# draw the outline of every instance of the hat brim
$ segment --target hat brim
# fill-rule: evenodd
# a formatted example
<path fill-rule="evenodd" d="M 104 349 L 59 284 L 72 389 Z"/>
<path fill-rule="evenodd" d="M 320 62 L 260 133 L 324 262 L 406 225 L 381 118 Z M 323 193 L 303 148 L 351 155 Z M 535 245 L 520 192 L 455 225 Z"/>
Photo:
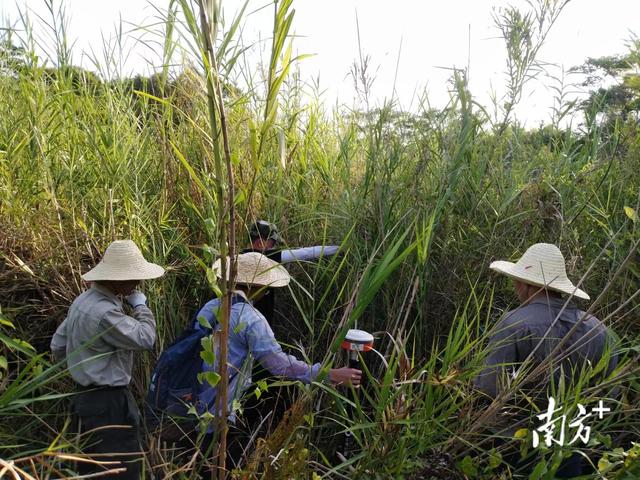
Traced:
<path fill-rule="evenodd" d="M 165 272 L 164 268 L 154 263 L 147 262 L 139 266 L 119 269 L 100 263 L 94 268 L 82 275 L 82 279 L 86 281 L 119 281 L 148 280 L 161 277 Z"/>
<path fill-rule="evenodd" d="M 285 287 L 290 283 L 291 277 L 288 271 L 282 266 L 273 261 L 273 265 L 269 266 L 258 272 L 255 271 L 255 266 L 247 265 L 237 264 L 237 269 L 235 281 L 236 284 L 270 287 Z M 218 278 L 222 278 L 221 267 L 221 259 L 217 259 L 214 263 L 213 268 Z M 228 269 L 226 274 L 229 275 Z"/>
<path fill-rule="evenodd" d="M 272 233 L 269 238 L 273 240 L 277 243 L 283 243 L 283 238 L 277 233 Z"/>
<path fill-rule="evenodd" d="M 499 260 L 491 263 L 489 268 L 492 270 L 517 280 L 530 284 L 577 297 L 588 301 L 591 297 L 584 291 L 576 287 L 573 283 L 568 280 L 561 282 L 552 280 L 551 282 L 545 283 L 535 276 L 526 273 L 517 268 L 516 264 L 511 262 Z"/>
<path fill-rule="evenodd" d="M 251 241 L 254 241 L 259 239 L 266 240 L 273 240 L 276 244 L 284 242 L 283 238 L 277 233 L 271 233 L 271 234 L 267 236 L 263 236 L 256 232 L 252 232 L 251 231 L 250 236 Z"/>

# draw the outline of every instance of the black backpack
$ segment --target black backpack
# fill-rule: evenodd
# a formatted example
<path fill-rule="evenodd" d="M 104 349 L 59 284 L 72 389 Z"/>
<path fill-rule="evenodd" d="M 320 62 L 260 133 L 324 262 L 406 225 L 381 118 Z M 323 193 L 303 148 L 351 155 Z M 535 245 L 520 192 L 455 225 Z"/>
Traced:
<path fill-rule="evenodd" d="M 162 422 L 163 418 L 170 418 L 174 421 L 189 420 L 188 411 L 196 401 L 200 386 L 197 375 L 201 373 L 202 361 L 201 353 L 203 349 L 202 340 L 212 333 L 212 329 L 204 327 L 195 328 L 198 315 L 174 342 L 162 352 L 153 371 L 147 394 L 147 425 L 150 429 L 154 429 Z M 246 301 L 242 296 L 234 295 L 232 299 L 232 305 Z"/>

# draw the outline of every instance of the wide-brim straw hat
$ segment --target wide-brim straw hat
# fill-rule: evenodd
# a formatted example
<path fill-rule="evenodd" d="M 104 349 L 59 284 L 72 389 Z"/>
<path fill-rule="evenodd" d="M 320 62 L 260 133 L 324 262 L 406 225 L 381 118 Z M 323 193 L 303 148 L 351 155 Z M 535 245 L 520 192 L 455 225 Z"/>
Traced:
<path fill-rule="evenodd" d="M 495 261 L 490 264 L 491 269 L 514 279 L 536 286 L 544 287 L 554 291 L 568 294 L 583 299 L 590 300 L 589 294 L 575 286 L 567 277 L 564 257 L 558 247 L 552 244 L 539 243 L 531 246 L 516 263 L 505 261 Z"/>
<path fill-rule="evenodd" d="M 242 284 L 273 287 L 283 287 L 289 284 L 291 278 L 288 272 L 283 266 L 260 253 L 256 252 L 248 252 L 237 256 L 237 268 L 236 283 Z M 221 265 L 221 259 L 217 259 L 213 266 L 218 278 L 222 278 Z M 227 278 L 230 274 L 229 265 L 229 257 L 227 257 Z"/>
<path fill-rule="evenodd" d="M 164 268 L 156 264 L 152 263 L 146 261 L 136 244 L 131 240 L 118 240 L 111 243 L 107 248 L 101 261 L 92 269 L 83 275 L 82 278 L 87 281 L 124 281 L 153 279 L 162 276 L 165 272 Z"/>

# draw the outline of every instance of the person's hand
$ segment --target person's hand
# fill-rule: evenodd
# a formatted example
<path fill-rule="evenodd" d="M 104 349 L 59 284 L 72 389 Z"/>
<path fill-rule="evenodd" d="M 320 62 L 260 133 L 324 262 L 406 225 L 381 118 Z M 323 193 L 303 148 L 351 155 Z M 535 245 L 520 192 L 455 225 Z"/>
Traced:
<path fill-rule="evenodd" d="M 360 385 L 362 373 L 361 370 L 356 369 L 347 367 L 344 367 L 336 369 L 331 369 L 329 372 L 329 378 L 330 382 L 334 385 L 352 385 L 357 388 Z"/>
<path fill-rule="evenodd" d="M 128 294 L 125 298 L 128 304 L 133 308 L 134 308 L 140 305 L 146 305 L 147 298 L 143 293 L 137 290 L 133 290 L 130 294 Z"/>

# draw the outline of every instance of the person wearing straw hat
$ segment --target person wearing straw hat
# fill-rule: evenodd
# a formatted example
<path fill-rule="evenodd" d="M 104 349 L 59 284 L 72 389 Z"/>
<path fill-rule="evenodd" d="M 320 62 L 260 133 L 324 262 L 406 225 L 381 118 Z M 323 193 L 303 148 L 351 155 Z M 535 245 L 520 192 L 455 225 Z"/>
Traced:
<path fill-rule="evenodd" d="M 284 240 L 280 234 L 276 225 L 264 220 L 257 220 L 250 225 L 249 232 L 250 246 L 241 253 L 258 252 L 281 264 L 287 264 L 296 262 L 311 261 L 324 257 L 332 256 L 339 252 L 340 247 L 335 245 L 325 245 L 288 249 L 282 247 Z M 256 423 L 261 411 L 271 411 L 269 422 L 276 425 L 284 414 L 290 403 L 292 389 L 288 386 L 272 386 L 259 397 L 253 396 L 249 397 L 245 403 L 245 417 L 250 422 Z M 254 307 L 266 318 L 267 322 L 273 325 L 276 318 L 276 293 L 277 289 L 267 288 L 258 300 L 254 301 Z M 267 381 L 274 379 L 269 371 L 259 364 L 254 366 L 252 377 L 254 382 Z"/>
<path fill-rule="evenodd" d="M 335 255 L 339 251 L 340 247 L 335 245 L 325 245 L 305 247 L 293 249 L 283 249 L 280 246 L 284 241 L 275 224 L 262 220 L 258 220 L 252 224 L 249 230 L 250 247 L 242 251 L 242 253 L 254 252 L 258 252 L 281 264 L 314 260 L 323 257 L 327 257 Z M 273 291 L 268 289 L 260 299 L 256 301 L 255 305 L 270 323 L 275 319 L 275 296 Z"/>
<path fill-rule="evenodd" d="M 550 368 L 544 378 L 533 379 L 521 387 L 534 395 L 534 402 L 547 402 L 547 390 L 551 381 L 557 387 L 563 377 L 567 386 L 580 375 L 582 368 L 588 364 L 595 366 L 605 354 L 609 355 L 609 364 L 605 374 L 611 373 L 617 364 L 617 356 L 612 350 L 614 334 L 596 317 L 579 309 L 573 301 L 574 298 L 589 300 L 589 295 L 567 278 L 564 258 L 558 247 L 552 244 L 540 243 L 530 246 L 517 262 L 493 261 L 489 268 L 512 279 L 515 293 L 522 306 L 506 313 L 490 335 L 488 348 L 489 354 L 485 361 L 484 369 L 474 380 L 475 386 L 490 398 L 495 398 L 520 374 L 519 367 L 530 357 L 527 368 L 533 368 L 545 364 Z M 556 475 L 561 478 L 570 478 L 581 471 L 581 456 L 577 455 L 565 461 Z M 544 411 L 546 406 L 538 405 Z M 569 296 L 565 300 L 562 295 Z M 558 351 L 553 353 L 559 345 Z"/>
<path fill-rule="evenodd" d="M 153 313 L 147 306 L 145 295 L 136 288 L 140 281 L 157 278 L 164 274 L 164 269 L 160 266 L 146 261 L 135 243 L 130 240 L 118 240 L 109 245 L 99 263 L 81 277 L 90 283 L 90 288 L 77 297 L 69 308 L 68 315 L 56 331 L 51 342 L 51 349 L 57 361 L 65 360 L 70 374 L 77 387 L 77 392 L 72 398 L 72 413 L 87 444 L 84 453 L 101 455 L 95 459 L 122 462 L 102 467 L 86 462 L 79 462 L 80 474 L 87 474 L 125 466 L 127 470 L 109 478 L 136 479 L 140 477 L 141 466 L 139 430 L 140 414 L 129 389 L 133 365 L 133 351 L 152 349 L 156 339 L 156 324 Z M 130 308 L 130 315 L 125 312 L 125 302 Z"/>
<path fill-rule="evenodd" d="M 230 313 L 228 346 L 229 384 L 228 412 L 232 412 L 233 402 L 239 399 L 252 382 L 251 376 L 253 360 L 257 361 L 273 374 L 287 379 L 310 383 L 316 379 L 320 373 L 321 363 L 310 365 L 284 353 L 264 315 L 254 307 L 254 302 L 262 296 L 266 288 L 280 288 L 288 285 L 291 277 L 285 268 L 278 263 L 257 252 L 248 252 L 237 256 L 236 289 L 233 294 Z M 361 370 L 344 367 L 329 370 L 328 377 L 331 384 L 344 384 L 359 385 L 361 378 Z M 221 307 L 221 300 L 217 297 L 204 305 L 197 314 L 196 328 L 203 328 L 200 323 L 205 319 L 214 330 L 219 328 L 216 315 Z M 216 414 L 217 388 L 209 385 L 205 382 L 201 388 L 196 406 L 202 410 L 203 405 L 207 405 L 211 413 Z M 203 360 L 202 367 L 203 372 L 219 372 L 218 363 L 210 364 Z M 219 279 L 221 276 L 221 259 L 215 262 L 214 267 Z M 247 446 L 242 442 L 234 442 L 243 449 Z M 236 416 L 232 413 L 230 419 L 235 422 Z M 231 452 L 230 457 L 239 458 Z M 230 451 L 234 448 L 230 442 Z"/>

